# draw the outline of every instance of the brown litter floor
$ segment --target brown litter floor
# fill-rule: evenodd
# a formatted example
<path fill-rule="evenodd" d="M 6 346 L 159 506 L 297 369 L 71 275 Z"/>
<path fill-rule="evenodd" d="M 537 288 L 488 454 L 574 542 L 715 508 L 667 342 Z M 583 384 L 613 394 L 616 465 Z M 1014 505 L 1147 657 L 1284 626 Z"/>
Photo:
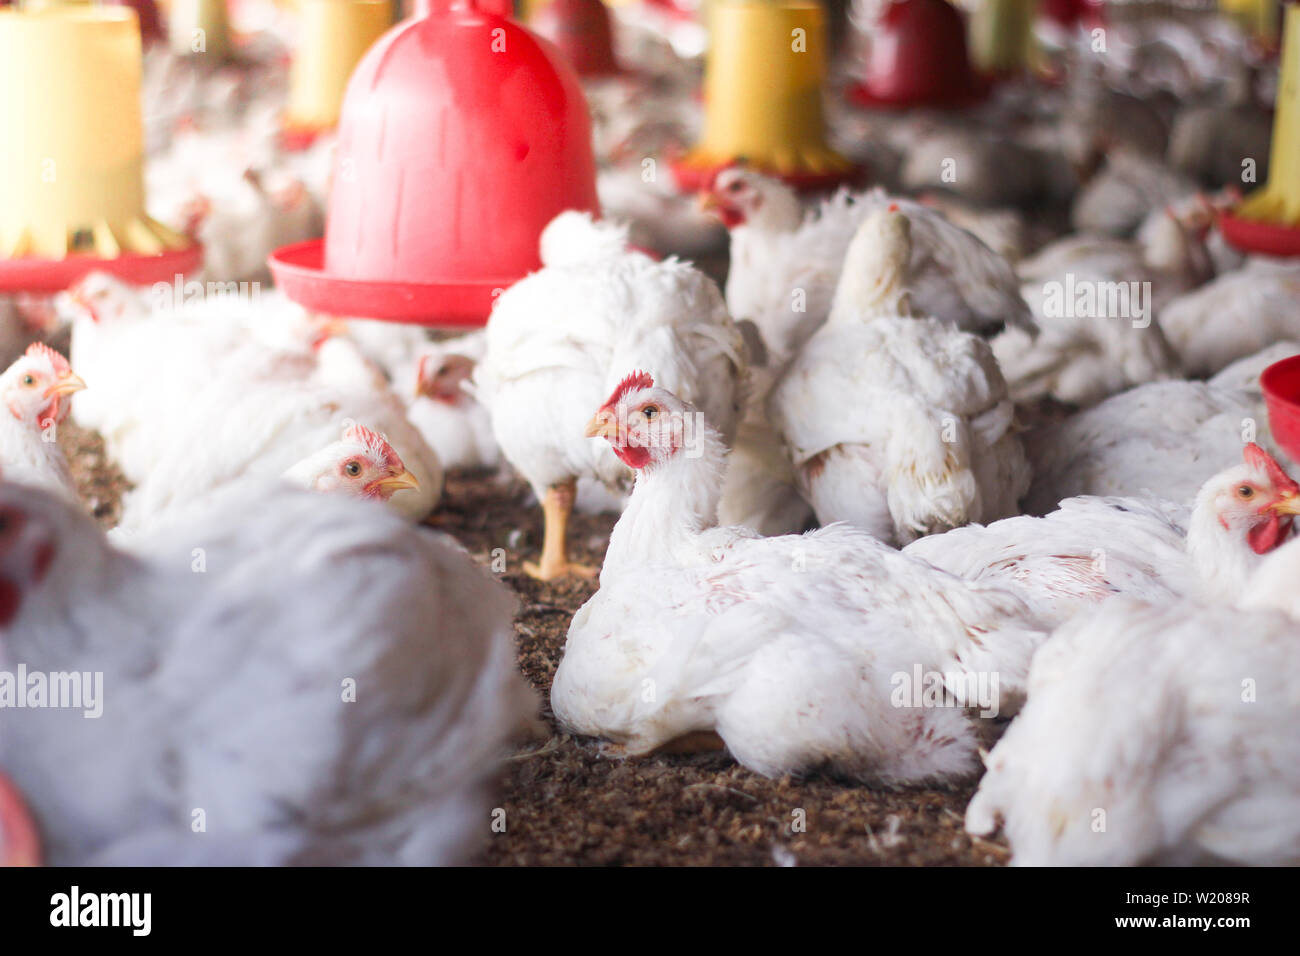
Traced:
<path fill-rule="evenodd" d="M 493 835 L 477 861 L 489 865 L 623 864 L 648 865 L 997 865 L 1009 856 L 1004 844 L 968 837 L 961 819 L 974 788 L 880 791 L 823 778 L 769 780 L 745 770 L 723 755 L 663 756 L 626 760 L 602 756 L 597 743 L 557 731 L 548 707 L 543 708 L 551 738 L 526 744 L 509 761 L 499 805 L 506 811 L 506 832 Z M 521 561 L 535 558 L 541 530 L 539 509 L 529 505 L 526 486 L 482 476 L 451 475 L 442 504 L 430 524 L 456 537 L 479 561 L 489 565 L 494 549 L 504 549 L 508 565 L 502 580 L 520 596 L 521 610 L 516 625 L 521 668 L 545 702 L 572 614 L 596 589 L 593 582 L 542 584 L 520 573 Z M 125 480 L 105 457 L 99 436 L 69 423 L 61 427 L 59 436 L 81 495 L 105 528 L 117 523 Z M 578 516 L 571 531 L 581 561 L 599 565 L 614 518 Z"/>

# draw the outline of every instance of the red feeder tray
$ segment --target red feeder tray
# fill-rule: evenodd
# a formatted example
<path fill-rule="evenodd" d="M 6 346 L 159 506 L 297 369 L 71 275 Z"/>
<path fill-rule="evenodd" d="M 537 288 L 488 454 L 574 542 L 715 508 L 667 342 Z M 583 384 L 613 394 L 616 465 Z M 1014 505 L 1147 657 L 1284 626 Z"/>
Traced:
<path fill-rule="evenodd" d="M 203 262 L 203 246 L 197 245 L 153 255 L 127 254 L 111 259 L 74 254 L 58 260 L 38 257 L 21 257 L 0 260 L 0 293 L 32 292 L 53 294 L 66 289 L 86 275 L 95 271 L 106 272 L 126 282 L 138 285 L 150 285 L 156 282 L 172 280 L 175 275 L 193 271 Z"/>
<path fill-rule="evenodd" d="M 1294 460 L 1300 461 L 1300 356 L 1293 356 L 1268 366 L 1260 375 L 1260 384 L 1265 400 L 1272 434 L 1279 446 Z"/>
<path fill-rule="evenodd" d="M 1267 222 L 1240 218 L 1224 211 L 1219 217 L 1219 228 L 1226 240 L 1241 251 L 1278 257 L 1291 257 L 1300 256 L 1300 228 L 1285 226 Z"/>
<path fill-rule="evenodd" d="M 894 0 L 871 30 L 871 50 L 862 79 L 848 88 L 847 97 L 858 105 L 875 109 L 900 109 L 922 107 L 949 109 L 965 107 L 979 102 L 989 94 L 990 82 L 972 70 L 967 48 L 966 26 L 960 12 L 945 0 Z"/>
<path fill-rule="evenodd" d="M 529 24 L 541 35 L 556 45 L 582 78 L 614 77 L 626 73 L 615 57 L 611 17 L 603 0 L 554 0 L 539 11 Z"/>
<path fill-rule="evenodd" d="M 42 861 L 39 831 L 18 789 L 4 774 L 0 773 L 0 866 L 39 866 Z"/>
<path fill-rule="evenodd" d="M 288 297 L 317 312 L 432 325 L 484 325 L 496 292 L 541 267 L 538 243 L 542 228 L 566 208 L 598 213 L 589 116 L 578 78 L 556 48 L 517 23 L 470 0 L 436 0 L 425 15 L 398 24 L 371 47 L 350 79 L 341 115 L 324 240 L 281 248 L 269 258 L 271 272 Z"/>

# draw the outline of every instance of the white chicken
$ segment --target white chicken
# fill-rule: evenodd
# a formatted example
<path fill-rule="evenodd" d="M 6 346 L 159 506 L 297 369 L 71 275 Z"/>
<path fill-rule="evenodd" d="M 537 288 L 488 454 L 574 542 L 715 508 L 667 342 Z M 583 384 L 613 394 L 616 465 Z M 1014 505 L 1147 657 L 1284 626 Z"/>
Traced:
<path fill-rule="evenodd" d="M 1259 445 L 1247 444 L 1241 462 L 1213 476 L 1201 488 L 1189 516 L 1182 506 L 1130 498 L 1072 498 L 1044 518 L 1017 516 L 983 527 L 974 525 L 915 541 L 905 551 L 963 578 L 1003 587 L 1020 595 L 1040 619 L 1054 628 L 1093 604 L 1119 593 L 1156 602 L 1208 596 L 1228 601 L 1238 598 L 1263 558 L 1288 539 L 1300 500 L 1300 487 Z"/>
<path fill-rule="evenodd" d="M 25 708 L 8 711 L 0 739 L 0 765 L 28 798 L 54 864 L 426 864 L 462 861 L 488 827 L 488 796 L 504 743 L 535 713 L 535 698 L 515 669 L 511 621 L 515 602 L 457 546 L 369 503 L 278 486 L 240 488 L 216 497 L 155 536 L 136 539 L 130 553 L 114 549 L 86 515 L 42 491 L 7 484 L 0 488 L 1 655 L 9 669 L 101 675 L 108 696 L 97 719 L 83 719 L 83 709 Z M 196 808 L 204 811 L 205 831 L 191 827 Z"/>
<path fill-rule="evenodd" d="M 422 346 L 396 377 L 394 385 L 407 403 L 407 416 L 447 468 L 496 468 L 501 462 L 501 452 L 494 439 L 488 410 L 467 390 L 477 364 L 483 357 L 487 342 L 482 334 L 473 333 Z"/>
<path fill-rule="evenodd" d="M 291 484 L 314 491 L 347 495 L 356 498 L 386 501 L 399 491 L 419 489 L 418 480 L 406 468 L 400 457 L 383 436 L 362 425 L 353 424 L 345 428 L 340 439 L 306 458 L 285 472 L 283 478 Z"/>
<path fill-rule="evenodd" d="M 1273 362 L 1300 352 L 1300 345 L 1281 343 L 1227 367 L 1208 383 L 1184 381 L 1154 383 L 1130 389 L 1061 421 L 1026 434 L 1023 440 L 1033 469 L 1033 480 L 1022 504 L 1030 514 L 1046 514 L 1067 498 L 1080 495 L 1129 496 L 1152 494 L 1181 505 L 1191 502 L 1205 474 L 1234 460 L 1248 440 L 1271 448 L 1270 427 L 1258 386 L 1258 373 Z"/>
<path fill-rule="evenodd" d="M 0 375 L 0 400 L 4 410 L 0 410 L 0 465 L 7 480 L 45 488 L 75 502 L 78 498 L 64 455 L 56 441 L 57 427 L 67 419 L 70 409 L 70 396 L 85 388 L 85 384 L 72 370 L 64 356 L 42 343 L 34 343 Z"/>
<path fill-rule="evenodd" d="M 1300 265 L 1291 260 L 1250 259 L 1242 268 L 1219 276 L 1205 285 L 1176 298 L 1165 306 L 1160 317 L 1161 326 L 1188 374 L 1200 376 L 1213 375 L 1230 363 L 1282 339 L 1300 340 L 1300 313 L 1295 306 L 1300 300 Z"/>
<path fill-rule="evenodd" d="M 883 208 L 898 205 L 912 222 L 912 245 L 905 278 L 915 308 L 968 331 L 988 332 L 1005 325 L 1032 329 L 1032 320 L 1019 294 L 1019 284 L 1009 264 L 968 232 L 949 223 L 940 212 L 909 200 L 891 198 L 879 189 L 856 195 L 843 191 L 806 214 L 793 191 L 781 182 L 742 167 L 721 170 L 705 197 L 731 231 L 731 264 L 726 287 L 728 308 L 736 318 L 755 321 L 768 349 L 780 360 L 788 359 L 827 318 L 851 240 L 867 217 Z"/>
<path fill-rule="evenodd" d="M 110 454 L 136 486 L 126 500 L 122 524 L 138 529 L 172 507 L 246 476 L 273 478 L 335 440 L 346 424 L 363 422 L 385 436 L 418 481 L 419 489 L 392 498 L 388 506 L 413 519 L 421 519 L 435 507 L 442 488 L 442 469 L 437 457 L 406 418 L 404 406 L 383 380 L 383 375 L 344 337 L 316 340 L 310 322 L 303 329 L 311 338 L 290 349 L 268 344 L 268 333 L 251 335 L 248 316 L 178 312 L 164 307 L 148 312 L 109 296 L 110 310 L 83 288 L 73 297 L 84 303 L 73 323 L 73 355 L 96 384 L 92 403 L 77 402 L 77 422 L 101 432 Z"/>
<path fill-rule="evenodd" d="M 1179 376 L 1178 356 L 1167 340 L 1159 322 L 1162 309 L 1170 300 L 1207 280 L 1214 272 L 1200 223 L 1184 222 L 1171 211 L 1161 210 L 1147 219 L 1135 241 L 1078 236 L 1059 240 L 1018 265 L 1024 297 L 1032 309 L 1040 332 L 1035 339 L 1017 328 L 1007 329 L 992 345 L 1016 401 L 1030 401 L 1049 396 L 1066 403 L 1090 404 L 1132 385 Z"/>
<path fill-rule="evenodd" d="M 1017 499 L 1028 487 L 1030 477 L 1023 452 L 1012 428 L 1014 409 L 990 349 L 983 340 L 932 317 L 912 317 L 906 267 L 912 256 L 911 215 L 893 207 L 877 211 L 862 224 L 846 255 L 845 270 L 826 323 L 808 341 L 773 390 L 769 403 L 770 418 L 788 445 L 801 493 L 813 506 L 821 524 L 845 520 L 887 542 L 905 543 L 918 536 L 1017 513 Z"/>
<path fill-rule="evenodd" d="M 1246 612 L 1224 605 L 1149 605 L 1121 598 L 1071 622 L 1038 650 L 1030 673 L 1028 702 L 986 760 L 988 770 L 966 812 L 967 830 L 986 835 L 1001 826 L 1018 865 L 1262 864 L 1300 864 L 1300 736 L 1293 731 L 1300 716 L 1300 697 L 1293 676 L 1300 665 L 1300 624 L 1276 612 Z M 1295 564 L 1288 575 L 1288 589 L 1294 594 Z"/>
<path fill-rule="evenodd" d="M 598 591 L 575 615 L 551 690 L 552 711 L 574 733 L 604 738 L 630 754 L 723 744 L 742 765 L 767 776 L 823 770 L 886 785 L 959 779 L 975 768 L 974 725 L 959 706 L 917 706 L 901 685 L 921 674 L 943 676 L 945 699 L 993 711 L 1014 699 L 1030 656 L 1042 633 L 1019 599 L 1006 592 L 961 581 L 842 524 L 800 536 L 761 538 L 748 529 L 717 527 L 715 517 L 725 452 L 721 437 L 695 409 L 640 373 L 629 376 L 591 420 L 586 434 L 607 439 L 616 453 L 638 472 L 632 497 L 611 536 Z M 991 695 L 980 695 L 977 685 L 985 678 L 998 682 Z"/>
<path fill-rule="evenodd" d="M 715 284 L 701 272 L 675 259 L 662 262 L 626 249 L 626 231 L 621 227 L 593 222 L 588 215 L 569 211 L 558 216 L 542 233 L 541 254 L 545 267 L 501 294 L 487 324 L 487 352 L 473 373 L 476 396 L 489 409 L 494 435 L 506 459 L 528 480 L 543 507 L 545 526 L 541 559 L 525 565 L 526 572 L 542 579 L 593 572 L 568 561 L 565 530 L 573 506 L 577 479 L 584 476 L 616 488 L 631 479 L 627 469 L 609 449 L 583 439 L 582 424 L 628 367 L 643 367 L 698 403 L 727 436 L 734 432 L 744 391 L 744 345 Z"/>

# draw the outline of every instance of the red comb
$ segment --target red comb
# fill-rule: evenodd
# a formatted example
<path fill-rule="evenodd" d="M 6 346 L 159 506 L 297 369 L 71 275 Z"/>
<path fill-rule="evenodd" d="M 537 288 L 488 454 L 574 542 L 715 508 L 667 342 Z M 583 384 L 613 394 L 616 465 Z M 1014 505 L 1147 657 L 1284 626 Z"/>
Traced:
<path fill-rule="evenodd" d="M 618 385 L 602 408 L 613 408 L 630 393 L 641 389 L 654 387 L 654 380 L 647 372 L 637 370 L 625 377 Z"/>
<path fill-rule="evenodd" d="M 404 463 L 386 439 L 380 434 L 360 424 L 354 424 L 346 428 L 343 434 L 344 439 L 358 442 L 364 445 L 369 453 L 381 458 L 387 467 L 400 471 L 405 469 Z"/>
<path fill-rule="evenodd" d="M 1244 448 L 1243 457 L 1246 463 L 1258 468 L 1262 468 L 1268 476 L 1272 485 L 1279 491 L 1289 491 L 1295 493 L 1300 493 L 1300 486 L 1285 472 L 1277 461 L 1266 450 L 1254 443 L 1247 443 Z"/>
<path fill-rule="evenodd" d="M 69 361 L 59 352 L 42 342 L 34 342 L 25 350 L 25 355 L 30 358 L 45 357 L 51 364 L 56 374 L 62 376 L 71 373 Z"/>
<path fill-rule="evenodd" d="M 888 207 L 887 211 L 890 213 L 894 213 L 899 212 L 900 208 L 898 203 L 891 203 Z"/>

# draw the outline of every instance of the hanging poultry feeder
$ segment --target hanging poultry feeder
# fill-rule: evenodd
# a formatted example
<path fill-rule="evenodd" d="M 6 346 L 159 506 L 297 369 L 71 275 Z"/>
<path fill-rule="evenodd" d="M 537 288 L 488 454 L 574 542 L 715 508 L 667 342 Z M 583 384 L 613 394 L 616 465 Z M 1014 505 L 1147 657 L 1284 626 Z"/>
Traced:
<path fill-rule="evenodd" d="M 1249 195 L 1231 211 L 1221 214 L 1219 222 L 1220 230 L 1229 243 L 1246 252 L 1288 257 L 1300 256 L 1300 6 L 1289 4 L 1285 9 L 1282 55 L 1269 164 L 1269 178 L 1264 186 Z"/>
<path fill-rule="evenodd" d="M 117 7 L 53 7 L 37 12 L 0 11 L 0 292 L 58 292 L 93 270 L 107 271 L 129 282 L 148 284 L 193 270 L 202 261 L 201 247 L 150 218 L 145 211 L 143 128 L 140 103 L 141 41 L 135 12 Z"/>
<path fill-rule="evenodd" d="M 288 104 L 284 120 L 283 143 L 289 149 L 306 149 L 320 134 L 336 127 L 349 78 L 364 54 L 394 23 L 393 0 L 300 0 L 298 7 L 300 28 L 297 46 L 293 53 Z"/>
<path fill-rule="evenodd" d="M 710 45 L 706 64 L 704 133 L 700 142 L 672 166 L 680 188 L 694 192 L 707 186 L 719 170 L 740 161 L 807 191 L 824 190 L 862 178 L 863 169 L 831 148 L 827 141 L 823 102 L 827 44 L 824 11 L 819 3 L 799 0 L 714 0 L 710 12 Z"/>
<path fill-rule="evenodd" d="M 273 275 L 287 296 L 313 311 L 433 325 L 484 325 L 497 293 L 540 266 L 538 243 L 543 228 L 564 209 L 598 212 L 589 116 L 577 76 L 554 47 L 519 24 L 471 0 L 436 0 L 425 14 L 397 25 L 372 47 L 355 70 L 345 96 L 339 128 L 325 238 L 280 248 L 269 259 Z"/>
<path fill-rule="evenodd" d="M 581 78 L 587 79 L 614 77 L 624 73 L 615 56 L 612 21 L 609 11 L 602 0 L 553 0 L 530 18 L 530 25 L 536 32 L 556 45 Z"/>
<path fill-rule="evenodd" d="M 1091 28 L 1103 26 L 1105 20 L 1103 0 L 1041 0 L 1038 10 L 1039 16 L 1061 29 L 1070 30 L 1078 28 Z"/>
<path fill-rule="evenodd" d="M 1038 0 L 980 0 L 970 14 L 968 34 L 970 63 L 976 72 L 986 77 L 1001 79 L 1023 75 L 1031 70 L 1034 57 L 1034 39 L 1033 28 Z"/>
<path fill-rule="evenodd" d="M 901 109 L 923 107 L 950 109 L 970 106 L 984 98 L 990 89 L 988 83 L 973 70 L 968 53 L 966 27 L 960 12 L 945 0 L 897 0 L 891 2 L 872 29 L 870 50 L 861 79 L 848 90 L 850 100 L 862 106 L 881 109 Z"/>
<path fill-rule="evenodd" d="M 221 62 L 230 58 L 233 49 L 231 40 L 226 0 L 170 0 L 168 15 L 168 35 L 171 51 L 178 56 L 202 55 L 212 62 Z"/>
<path fill-rule="evenodd" d="M 38 829 L 19 791 L 9 778 L 0 772 L 0 867 L 39 866 L 43 862 Z"/>
<path fill-rule="evenodd" d="M 1219 0 L 1218 5 L 1221 11 L 1237 22 L 1262 49 L 1274 52 L 1276 51 L 1282 23 L 1282 0 Z"/>

